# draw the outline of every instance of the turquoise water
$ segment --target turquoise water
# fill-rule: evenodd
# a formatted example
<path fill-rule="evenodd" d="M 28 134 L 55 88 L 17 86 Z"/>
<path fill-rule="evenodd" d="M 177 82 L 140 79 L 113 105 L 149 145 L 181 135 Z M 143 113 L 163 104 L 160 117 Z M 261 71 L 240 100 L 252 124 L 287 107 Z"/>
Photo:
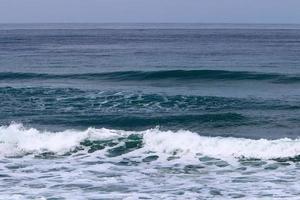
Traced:
<path fill-rule="evenodd" d="M 295 25 L 170 24 L 1 24 L 0 30 L 0 199 L 200 199 L 229 199 L 233 198 L 254 199 L 262 198 L 295 199 L 299 196 L 299 167 L 300 145 L 299 137 L 300 93 L 300 27 Z"/>

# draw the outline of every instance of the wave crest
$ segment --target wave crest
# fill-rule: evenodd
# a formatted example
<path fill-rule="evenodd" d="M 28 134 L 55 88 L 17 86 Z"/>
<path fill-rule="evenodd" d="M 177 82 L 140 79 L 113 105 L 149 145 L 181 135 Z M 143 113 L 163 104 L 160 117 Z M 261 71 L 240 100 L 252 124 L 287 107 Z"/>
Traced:
<path fill-rule="evenodd" d="M 109 145 L 99 149 L 109 152 L 114 148 L 125 144 L 123 154 L 128 153 L 127 148 L 136 153 L 147 152 L 151 151 L 160 156 L 164 154 L 169 155 L 175 155 L 187 158 L 194 158 L 200 155 L 224 159 L 239 158 L 274 159 L 285 158 L 291 158 L 300 155 L 300 140 L 284 138 L 275 140 L 269 140 L 265 139 L 255 140 L 243 138 L 223 137 L 205 137 L 193 132 L 181 130 L 176 132 L 168 131 L 162 131 L 157 128 L 138 132 L 134 131 L 113 130 L 103 128 L 101 129 L 89 128 L 83 131 L 75 130 L 67 130 L 60 132 L 42 132 L 32 128 L 26 128 L 21 124 L 14 123 L 8 126 L 0 126 L 0 156 L 8 156 L 30 154 L 39 154 L 45 152 L 50 152 L 58 154 L 63 154 L 72 151 L 81 146 L 83 150 L 95 147 L 104 141 L 115 140 L 114 145 Z M 142 145 L 132 145 L 132 141 Z M 134 135 L 140 136 L 132 139 Z M 135 152 L 136 148 L 140 150 Z"/>
<path fill-rule="evenodd" d="M 93 73 L 71 74 L 43 74 L 33 73 L 11 72 L 0 72 L 0 80 L 30 80 L 35 79 L 39 80 L 50 79 L 69 79 L 92 80 L 121 81 L 155 81 L 164 80 L 189 81 L 210 80 L 223 81 L 225 80 L 232 81 L 253 80 L 260 81 L 264 80 L 269 81 L 276 83 L 299 83 L 300 79 L 299 74 L 295 75 L 272 73 L 263 73 L 247 71 L 239 71 L 217 70 L 201 70 L 172 70 L 150 71 L 117 71 L 113 72 Z"/>

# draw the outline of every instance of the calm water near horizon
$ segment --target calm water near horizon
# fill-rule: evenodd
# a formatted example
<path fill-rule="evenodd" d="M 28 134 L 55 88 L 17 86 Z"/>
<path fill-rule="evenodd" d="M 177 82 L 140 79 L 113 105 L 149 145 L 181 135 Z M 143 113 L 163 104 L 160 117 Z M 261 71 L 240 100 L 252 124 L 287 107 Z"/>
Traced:
<path fill-rule="evenodd" d="M 0 24 L 0 199 L 233 199 L 299 199 L 300 186 L 300 25 L 234 24 Z"/>

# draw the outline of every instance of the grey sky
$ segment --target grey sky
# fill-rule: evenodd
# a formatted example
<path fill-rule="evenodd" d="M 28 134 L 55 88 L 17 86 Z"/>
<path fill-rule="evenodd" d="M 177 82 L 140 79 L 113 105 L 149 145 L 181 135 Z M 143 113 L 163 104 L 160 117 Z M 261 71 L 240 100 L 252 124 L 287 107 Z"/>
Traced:
<path fill-rule="evenodd" d="M 167 22 L 200 22 L 209 23 L 213 22 L 220 23 L 296 23 L 300 24 L 300 0 L 0 0 L 0 23 L 45 22 L 92 22 Z"/>

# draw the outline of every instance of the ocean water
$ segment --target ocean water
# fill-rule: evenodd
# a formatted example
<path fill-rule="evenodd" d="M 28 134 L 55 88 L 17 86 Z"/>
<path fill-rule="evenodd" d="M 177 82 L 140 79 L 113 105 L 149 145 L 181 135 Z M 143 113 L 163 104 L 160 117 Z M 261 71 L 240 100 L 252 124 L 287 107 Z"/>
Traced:
<path fill-rule="evenodd" d="M 89 199 L 272 199 L 299 199 L 300 193 L 300 25 L 168 24 L 0 24 L 0 199 L 10 200 L 19 199 L 70 199 L 74 200 Z"/>

